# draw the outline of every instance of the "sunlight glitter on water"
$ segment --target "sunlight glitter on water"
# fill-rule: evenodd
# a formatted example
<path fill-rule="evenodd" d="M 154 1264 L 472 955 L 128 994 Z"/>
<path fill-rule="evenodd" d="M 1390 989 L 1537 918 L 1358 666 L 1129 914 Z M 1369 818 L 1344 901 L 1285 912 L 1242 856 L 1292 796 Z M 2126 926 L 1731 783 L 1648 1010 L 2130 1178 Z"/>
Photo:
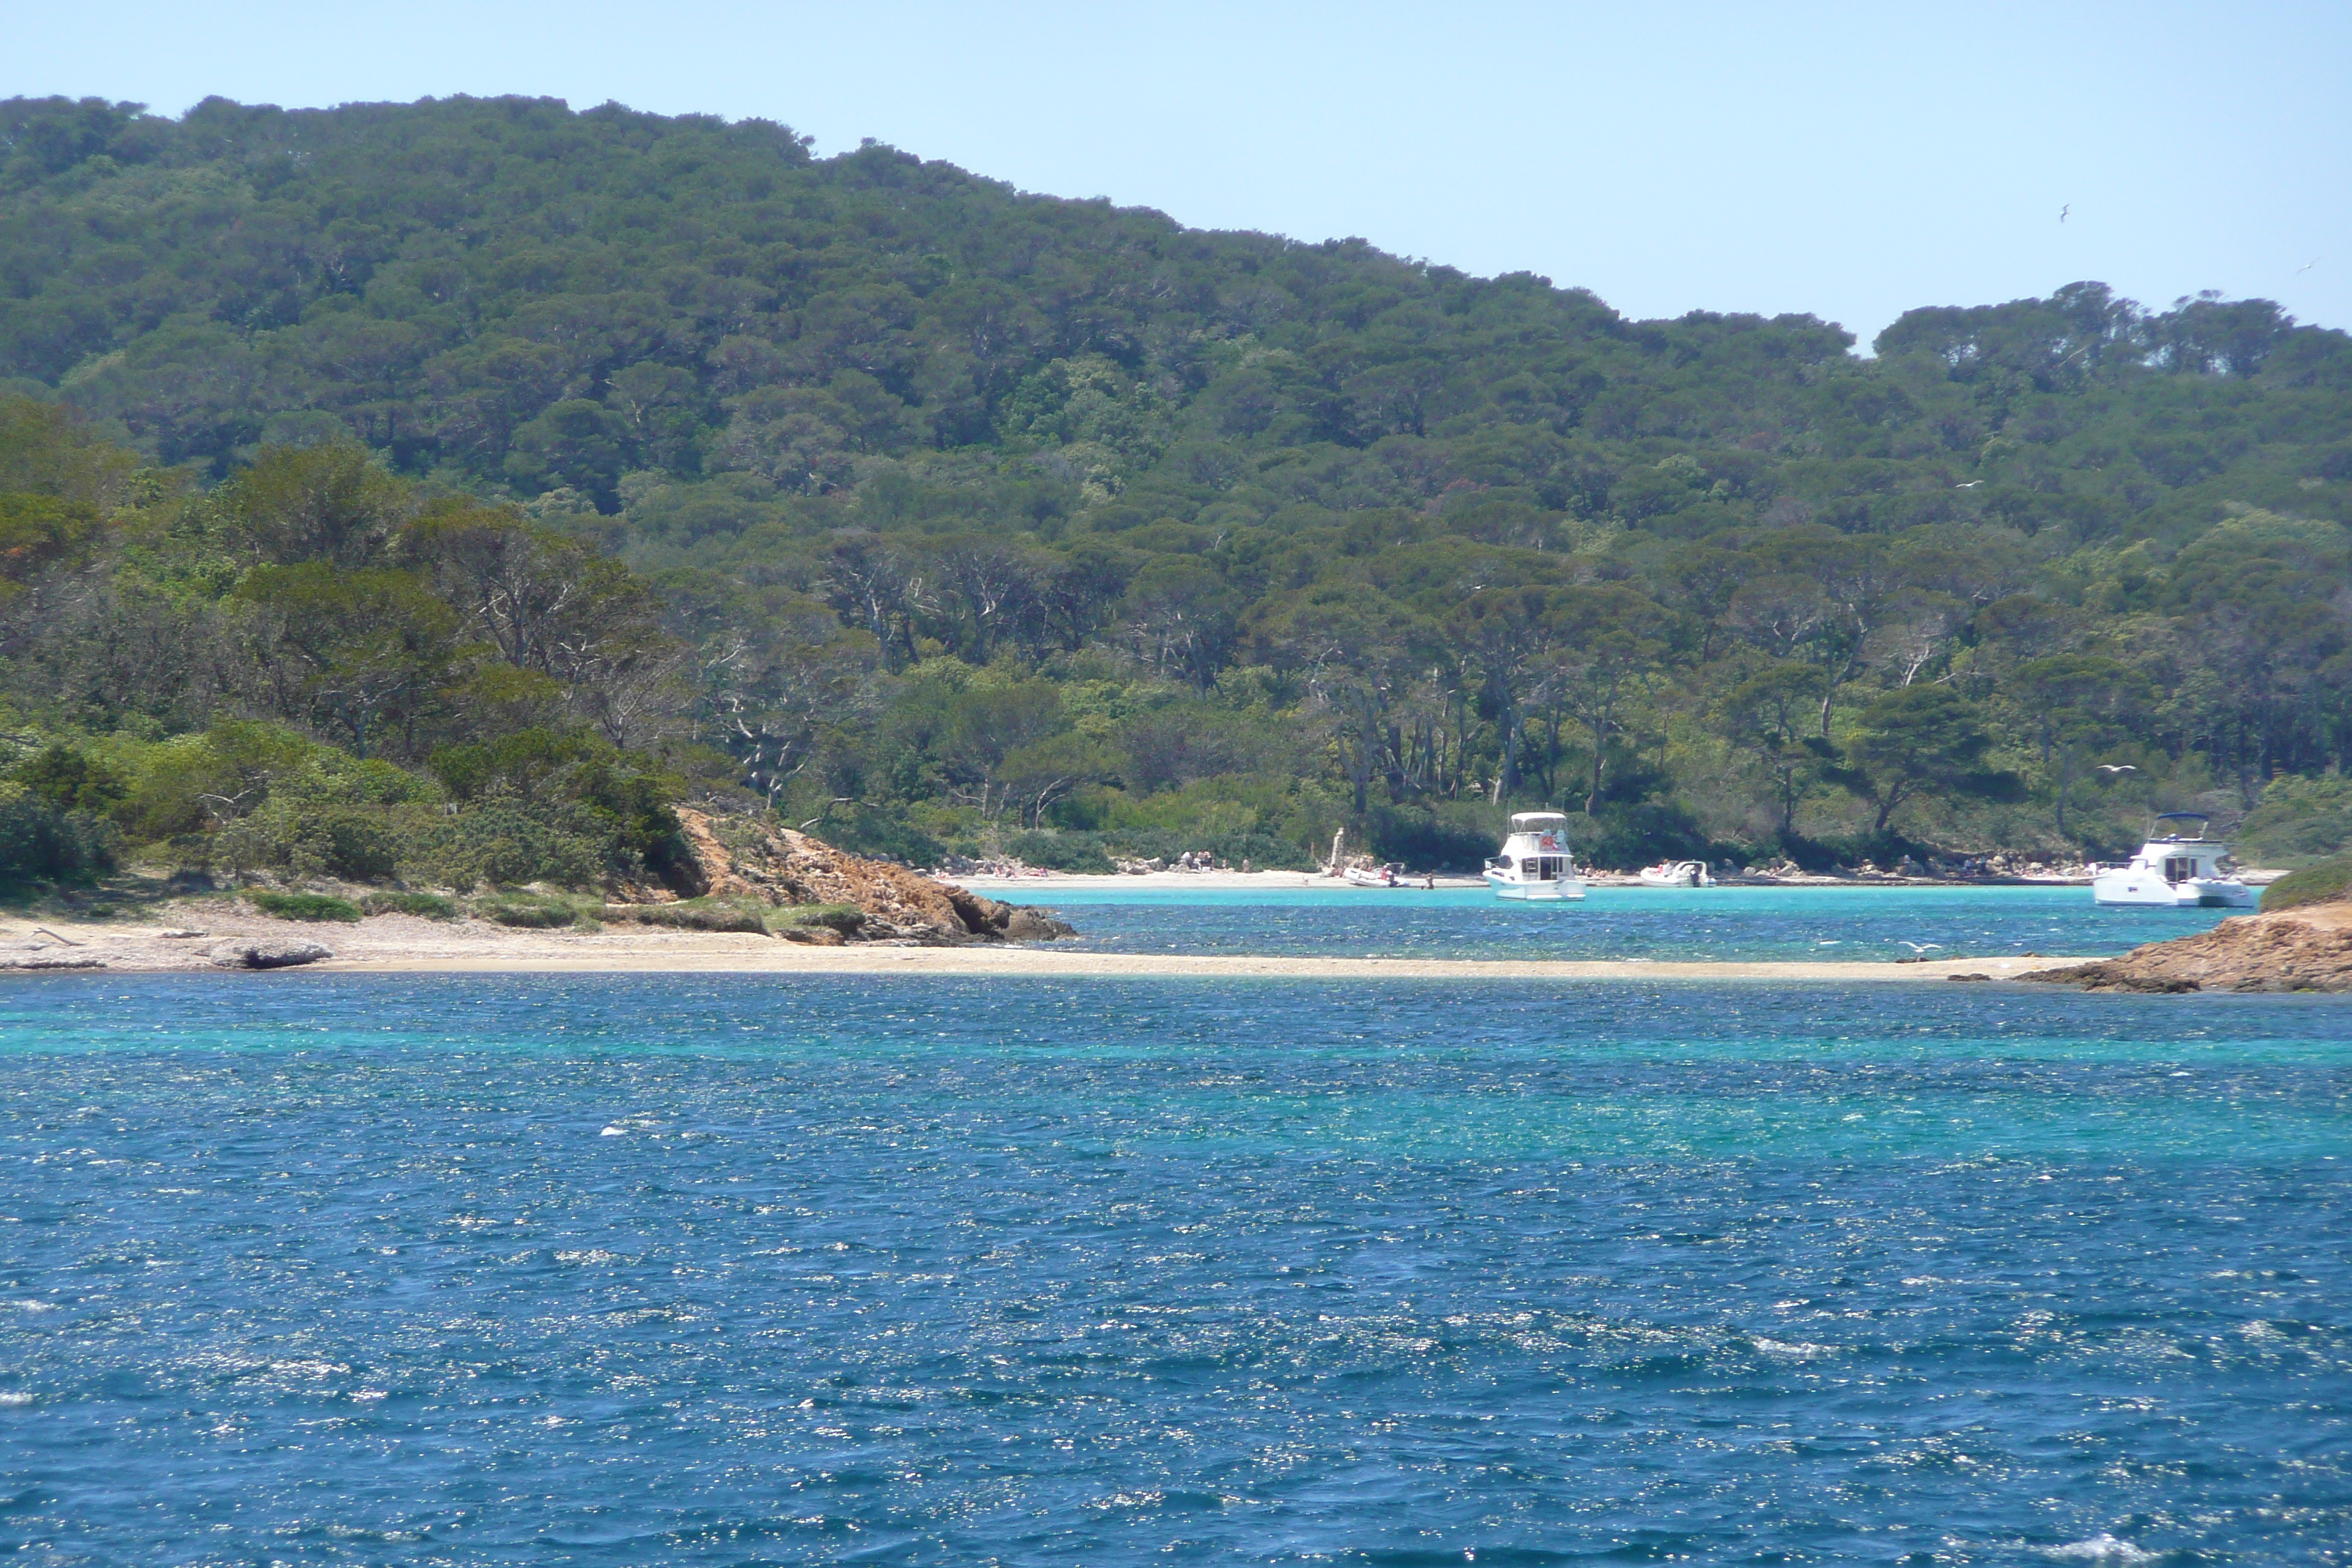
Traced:
<path fill-rule="evenodd" d="M 1114 884 L 1033 893 L 1015 886 L 1002 895 L 1061 911 L 1080 928 L 1081 945 L 1103 951 L 1279 953 L 1404 958 L 1615 959 L 1760 961 L 1989 957 L 2029 953 L 2088 957 L 2116 954 L 2145 942 L 2209 930 L 2231 911 L 2213 910 L 2115 910 L 2096 908 L 2087 888 L 1720 888 L 1709 889 L 1595 889 L 1581 904 L 1548 908 L 1498 900 L 1484 889 L 1366 889 L 1332 887 L 1265 889 L 1121 889 Z"/>
<path fill-rule="evenodd" d="M 41 1561 L 1024 1563 L 1542 1561 L 1629 1556 L 1855 1562 L 2325 1561 L 2352 1529 L 2347 1071 L 2339 1008 L 2290 999 L 2115 998 L 1990 988 L 1885 989 L 662 978 L 314 977 L 278 981 L 50 979 L 1 987 L 0 1262 L 1 1466 L 12 1479 L 0 1539 Z"/>

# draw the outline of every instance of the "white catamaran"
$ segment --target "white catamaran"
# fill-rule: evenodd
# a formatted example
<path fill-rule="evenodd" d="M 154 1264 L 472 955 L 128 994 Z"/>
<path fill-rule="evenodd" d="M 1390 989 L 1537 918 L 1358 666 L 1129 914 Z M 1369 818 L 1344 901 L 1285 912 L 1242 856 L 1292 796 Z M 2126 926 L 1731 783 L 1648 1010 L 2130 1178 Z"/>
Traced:
<path fill-rule="evenodd" d="M 1511 816 L 1510 830 L 1497 856 L 1486 861 L 1484 876 L 1497 896 L 1508 900 L 1552 902 L 1584 899 L 1586 887 L 1576 870 L 1568 847 L 1565 815 L 1557 813 L 1523 813 Z"/>
<path fill-rule="evenodd" d="M 2253 907 L 2257 901 L 2255 892 L 2237 878 L 2223 871 L 2221 863 L 2230 853 L 2226 843 L 2205 839 L 2206 815 L 2198 813 L 2166 813 L 2158 816 L 2147 841 L 2128 864 L 2119 868 L 2097 868 L 2092 882 L 2095 902 L 2102 907 L 2137 908 Z M 2197 832 L 2185 836 L 2179 825 L 2167 834 L 2167 825 L 2193 824 Z"/>

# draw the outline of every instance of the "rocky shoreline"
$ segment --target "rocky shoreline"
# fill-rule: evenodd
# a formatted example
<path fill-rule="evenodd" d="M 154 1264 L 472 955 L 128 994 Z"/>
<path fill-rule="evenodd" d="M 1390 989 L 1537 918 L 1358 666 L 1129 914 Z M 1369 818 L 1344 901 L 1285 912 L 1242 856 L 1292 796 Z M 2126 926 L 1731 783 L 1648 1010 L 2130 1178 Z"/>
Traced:
<path fill-rule="evenodd" d="M 2155 993 L 2221 992 L 2242 993 L 2352 993 L 2352 903 L 2333 901 L 2230 919 L 2208 931 L 2141 946 L 2119 957 L 2035 972 L 2018 977 L 2025 981 L 2076 985 L 2086 990 Z"/>
<path fill-rule="evenodd" d="M 682 807 L 677 812 L 695 858 L 697 886 L 688 889 L 695 898 L 745 899 L 771 906 L 854 906 L 864 917 L 845 930 L 815 929 L 793 938 L 820 944 L 876 941 L 951 946 L 969 942 L 1045 941 L 1075 934 L 1073 927 L 1037 910 L 992 900 L 897 865 L 856 856 L 791 829 L 772 827 L 754 819 L 720 817 Z"/>
<path fill-rule="evenodd" d="M 593 951 L 665 968 L 694 949 L 1009 946 L 1075 935 L 1073 927 L 1039 910 L 1002 902 L 759 822 L 679 809 L 692 860 L 670 868 L 670 884 L 608 888 L 610 902 L 552 892 L 460 899 L 433 895 L 390 894 L 395 909 L 385 913 L 381 891 L 357 888 L 300 896 L 334 911 L 290 918 L 275 889 L 194 890 L 148 907 L 144 918 L 0 920 L 0 971 L 183 972 L 205 969 L 261 970 L 325 966 L 564 962 Z M 401 899 L 439 906 L 436 915 L 400 907 Z"/>

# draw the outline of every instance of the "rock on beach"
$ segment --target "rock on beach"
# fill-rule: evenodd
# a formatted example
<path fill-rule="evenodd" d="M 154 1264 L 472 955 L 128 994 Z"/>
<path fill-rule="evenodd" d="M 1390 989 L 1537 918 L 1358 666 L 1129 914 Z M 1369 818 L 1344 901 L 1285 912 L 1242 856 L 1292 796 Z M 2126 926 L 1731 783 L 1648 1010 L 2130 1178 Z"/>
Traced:
<path fill-rule="evenodd" d="M 219 967 L 263 970 L 296 966 L 334 958 L 332 950 L 319 942 L 306 940 L 262 937 L 236 939 L 217 943 L 210 952 L 211 962 Z"/>

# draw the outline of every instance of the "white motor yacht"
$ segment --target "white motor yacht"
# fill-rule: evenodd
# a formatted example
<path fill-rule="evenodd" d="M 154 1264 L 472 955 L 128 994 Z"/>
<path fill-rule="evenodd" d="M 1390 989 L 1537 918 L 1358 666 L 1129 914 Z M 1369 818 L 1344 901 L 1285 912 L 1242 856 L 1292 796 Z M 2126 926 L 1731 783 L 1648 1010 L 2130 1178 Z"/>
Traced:
<path fill-rule="evenodd" d="M 1637 872 L 1637 879 L 1645 886 L 1668 889 L 1709 888 L 1714 887 L 1714 879 L 1704 862 L 1693 860 L 1676 862 L 1662 862 L 1658 865 L 1643 868 Z"/>
<path fill-rule="evenodd" d="M 1567 841 L 1567 819 L 1561 813 L 1515 813 L 1510 819 L 1510 830 L 1498 855 L 1487 861 L 1483 874 L 1497 896 L 1507 900 L 1552 902 L 1583 899 L 1586 887 L 1574 867 Z"/>
<path fill-rule="evenodd" d="M 2102 907 L 2195 908 L 2199 907 L 2251 908 L 2258 902 L 2254 890 L 2221 868 L 2229 846 L 2203 837 L 2208 818 L 2200 813 L 2168 813 L 2158 816 L 2149 838 L 2127 865 L 2119 868 L 2096 868 L 2092 883 L 2095 902 Z M 2182 831 L 2190 823 L 2196 827 L 2193 835 Z"/>

